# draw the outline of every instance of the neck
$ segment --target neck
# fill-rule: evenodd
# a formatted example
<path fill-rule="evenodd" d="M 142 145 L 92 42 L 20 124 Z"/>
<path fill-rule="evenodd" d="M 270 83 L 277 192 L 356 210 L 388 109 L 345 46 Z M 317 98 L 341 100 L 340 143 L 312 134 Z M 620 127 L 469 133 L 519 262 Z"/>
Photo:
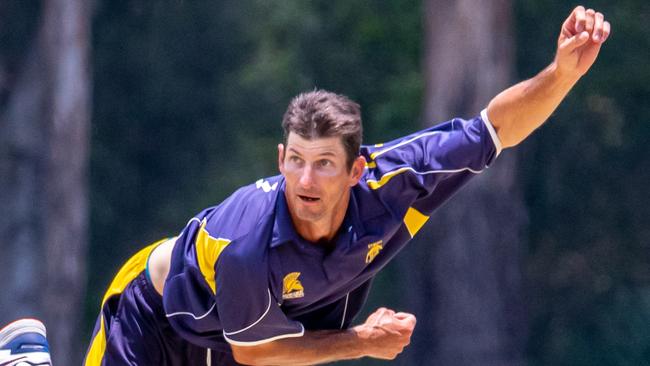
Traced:
<path fill-rule="evenodd" d="M 315 243 L 321 241 L 330 241 L 335 238 L 343 222 L 349 203 L 349 193 L 343 196 L 340 203 L 336 207 L 331 214 L 315 221 L 303 220 L 297 217 L 289 206 L 289 210 L 295 230 L 303 238 L 308 241 Z"/>

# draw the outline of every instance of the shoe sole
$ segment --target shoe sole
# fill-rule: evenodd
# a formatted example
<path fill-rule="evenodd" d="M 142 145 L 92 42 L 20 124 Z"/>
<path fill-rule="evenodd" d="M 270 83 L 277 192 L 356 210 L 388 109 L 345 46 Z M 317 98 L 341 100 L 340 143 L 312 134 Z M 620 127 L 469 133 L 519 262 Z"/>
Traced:
<path fill-rule="evenodd" d="M 21 335 L 33 333 L 39 334 L 45 338 L 46 334 L 45 326 L 38 320 L 29 318 L 25 318 L 12 322 L 0 330 L 0 349 Z M 5 355 L 13 358 L 11 359 L 4 358 L 2 354 L 4 350 L 0 350 L 0 366 L 52 366 L 49 352 L 28 352 L 15 354 L 13 355 L 9 354 Z M 9 349 L 5 352 L 11 352 Z"/>
<path fill-rule="evenodd" d="M 22 334 L 29 333 L 37 333 L 46 338 L 46 331 L 44 325 L 39 321 L 35 319 L 26 318 L 15 321 L 9 324 L 0 330 L 0 348 L 4 346 L 16 337 Z"/>

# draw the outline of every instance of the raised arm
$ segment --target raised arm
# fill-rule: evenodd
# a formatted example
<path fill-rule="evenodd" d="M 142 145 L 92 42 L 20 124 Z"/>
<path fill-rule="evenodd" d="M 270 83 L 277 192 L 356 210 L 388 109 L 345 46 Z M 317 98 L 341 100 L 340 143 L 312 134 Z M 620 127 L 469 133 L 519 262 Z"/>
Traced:
<path fill-rule="evenodd" d="M 533 78 L 512 86 L 499 94 L 489 103 L 487 111 L 488 117 L 496 130 L 503 147 L 510 147 L 518 144 L 543 123 L 553 112 L 575 84 L 589 69 L 595 61 L 602 45 L 607 39 L 610 33 L 610 25 L 601 13 L 578 5 L 563 24 L 558 40 L 555 59 L 550 65 Z"/>
<path fill-rule="evenodd" d="M 416 321 L 413 315 L 405 313 L 396 313 L 390 309 L 380 308 L 368 317 L 365 323 L 347 330 L 332 330 L 308 331 L 300 338 L 288 338 L 253 346 L 241 346 L 231 345 L 234 357 L 237 362 L 248 365 L 308 365 L 359 358 L 366 356 L 381 359 L 394 359 L 409 343 Z"/>

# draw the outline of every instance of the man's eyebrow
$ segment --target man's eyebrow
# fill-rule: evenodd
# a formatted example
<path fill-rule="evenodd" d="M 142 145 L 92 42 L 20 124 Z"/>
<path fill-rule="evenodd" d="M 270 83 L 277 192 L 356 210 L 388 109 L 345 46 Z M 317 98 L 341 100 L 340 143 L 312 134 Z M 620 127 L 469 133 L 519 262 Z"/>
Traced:
<path fill-rule="evenodd" d="M 319 153 L 318 156 L 329 156 L 336 157 L 336 155 L 334 152 L 330 151 L 326 151 Z M 287 151 L 290 152 L 294 153 L 297 155 L 302 156 L 302 154 L 297 150 L 292 147 L 288 147 Z"/>
<path fill-rule="evenodd" d="M 290 152 L 292 152 L 296 154 L 301 156 L 302 154 L 297 150 L 292 147 L 288 147 L 287 151 Z"/>

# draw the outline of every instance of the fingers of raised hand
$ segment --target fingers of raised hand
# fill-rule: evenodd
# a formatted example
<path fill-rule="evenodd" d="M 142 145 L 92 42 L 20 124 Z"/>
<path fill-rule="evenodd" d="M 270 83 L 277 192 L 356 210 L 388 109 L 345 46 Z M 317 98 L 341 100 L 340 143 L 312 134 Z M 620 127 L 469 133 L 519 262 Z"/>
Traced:
<path fill-rule="evenodd" d="M 592 9 L 586 9 L 582 6 L 578 6 L 574 10 L 571 17 L 570 16 L 569 21 L 573 20 L 573 32 L 569 32 L 574 35 L 579 34 L 584 31 L 588 33 L 592 41 L 602 43 L 608 38 L 611 27 L 609 22 L 605 21 L 605 18 L 603 14 Z"/>
<path fill-rule="evenodd" d="M 595 15 L 596 13 L 594 9 L 587 9 L 585 12 L 585 28 L 584 28 L 588 33 L 592 34 L 593 30 L 594 30 L 595 20 Z"/>
<path fill-rule="evenodd" d="M 578 6 L 574 9 L 573 13 L 573 17 L 575 20 L 574 30 L 579 33 L 585 30 L 586 14 L 585 15 L 586 9 L 582 6 Z"/>
<path fill-rule="evenodd" d="M 596 21 L 593 34 L 592 33 L 592 38 L 594 42 L 602 43 L 606 41 L 610 34 L 611 26 L 609 22 L 604 20 L 604 16 L 600 13 L 596 13 Z"/>
<path fill-rule="evenodd" d="M 568 53 L 572 52 L 577 48 L 585 44 L 590 38 L 589 33 L 584 31 L 569 38 L 564 39 L 559 45 L 559 53 Z"/>
<path fill-rule="evenodd" d="M 611 26 L 609 22 L 608 21 L 604 21 L 603 26 L 603 35 L 601 39 L 601 43 L 606 41 L 608 38 L 611 32 Z"/>
<path fill-rule="evenodd" d="M 596 42 L 600 41 L 601 37 L 603 36 L 604 24 L 604 17 L 602 13 L 598 12 L 596 12 L 594 16 L 594 28 L 592 34 L 592 38 L 594 42 Z"/>

